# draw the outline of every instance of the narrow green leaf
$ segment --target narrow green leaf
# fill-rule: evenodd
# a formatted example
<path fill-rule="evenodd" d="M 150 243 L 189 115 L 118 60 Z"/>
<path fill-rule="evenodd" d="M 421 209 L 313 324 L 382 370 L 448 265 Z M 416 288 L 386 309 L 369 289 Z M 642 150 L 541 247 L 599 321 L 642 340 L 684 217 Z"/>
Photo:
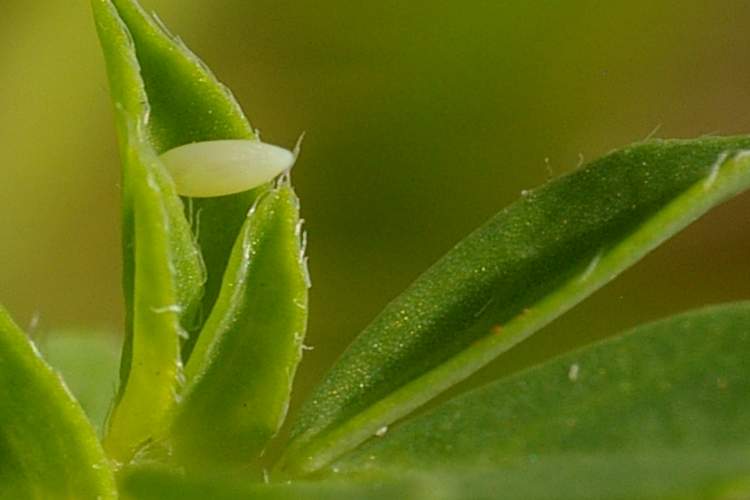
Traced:
<path fill-rule="evenodd" d="M 661 450 L 692 456 L 719 457 L 750 448 L 750 366 L 750 301 L 701 309 L 639 327 L 620 336 L 597 343 L 460 396 L 425 414 L 405 422 L 378 439 L 373 439 L 334 465 L 341 471 L 373 468 L 398 470 L 467 465 L 480 466 L 520 463 L 565 454 L 596 455 L 638 453 L 644 456 Z M 744 471 L 750 478 L 750 453 L 743 456 Z"/>
<path fill-rule="evenodd" d="M 204 200 L 190 200 L 187 210 L 191 223 L 186 220 L 184 208 L 172 181 L 157 156 L 174 147 L 193 142 L 220 139 L 254 139 L 255 134 L 233 97 L 196 56 L 133 0 L 91 0 L 107 64 L 123 160 L 123 211 L 124 283 L 127 319 L 118 404 L 111 417 L 106 443 L 107 451 L 120 462 L 127 461 L 156 435 L 163 434 L 166 415 L 174 404 L 181 375 L 181 361 L 188 358 L 204 317 L 213 305 L 234 240 L 253 201 L 267 186 L 236 195 Z M 191 231 L 191 224 L 195 227 L 202 256 Z"/>
<path fill-rule="evenodd" d="M 43 361 L 24 333 L 14 324 L 6 311 L 0 306 L 0 494 L 1 498 L 32 499 L 94 498 L 113 499 L 117 497 L 111 469 L 98 441 L 95 430 L 89 423 L 81 408 L 52 369 Z"/>
<path fill-rule="evenodd" d="M 108 1 L 94 0 L 92 5 L 107 64 L 123 160 L 123 216 L 124 282 L 128 322 L 122 360 L 119 400 L 110 418 L 105 447 L 114 460 L 125 463 L 162 425 L 166 414 L 174 402 L 181 374 L 180 339 L 184 327 L 192 322 L 201 294 L 203 271 L 199 253 L 171 179 L 162 166 L 148 134 L 149 107 L 134 49 L 127 30 L 113 5 Z"/>
<path fill-rule="evenodd" d="M 691 141 L 652 141 L 625 148 L 530 193 L 467 237 L 385 308 L 349 348 L 304 405 L 293 431 L 293 440 L 280 466 L 292 475 L 315 471 L 467 376 L 565 312 L 712 207 L 750 186 L 750 154 L 737 153 L 750 147 L 750 138 L 733 138 L 708 138 Z"/>
<path fill-rule="evenodd" d="M 133 174 L 129 184 L 134 210 L 133 240 L 135 244 L 134 259 L 135 263 L 133 317 L 133 331 L 129 349 L 131 363 L 127 378 L 121 387 L 119 400 L 110 417 L 105 443 L 105 448 L 110 456 L 122 464 L 128 462 L 138 450 L 163 428 L 166 415 L 174 404 L 182 374 L 179 340 L 183 330 L 180 323 L 180 315 L 185 309 L 180 300 L 180 286 L 184 286 L 176 270 L 182 265 L 190 265 L 190 261 L 175 253 L 171 236 L 189 231 L 187 226 L 178 224 L 185 219 L 171 218 L 162 187 L 169 187 L 171 180 L 160 170 L 161 166 L 151 150 L 144 147 L 136 148 L 130 147 L 126 154 L 125 163 Z"/>
<path fill-rule="evenodd" d="M 183 327 L 190 332 L 198 329 L 196 318 L 205 278 L 201 260 L 184 217 L 182 204 L 174 189 L 171 181 L 158 160 L 153 158 L 164 151 L 160 148 L 160 135 L 153 133 L 154 123 L 161 115 L 153 110 L 152 96 L 148 93 L 132 34 L 120 17 L 117 9 L 110 0 L 92 0 L 94 15 L 108 71 L 112 99 L 115 107 L 117 131 L 123 158 L 123 225 L 124 281 L 128 334 L 132 331 L 133 302 L 134 250 L 135 245 L 133 232 L 134 202 L 132 192 L 145 182 L 141 170 L 150 170 L 158 189 L 162 194 L 169 225 L 174 226 L 170 235 L 169 244 L 175 257 L 175 271 L 182 310 Z M 137 167 L 130 167 L 129 156 L 143 165 Z M 186 127 L 195 126 L 190 121 L 182 125 Z M 185 107 L 192 109 L 189 102 L 184 102 Z M 138 157 L 142 151 L 143 158 Z M 130 2 L 115 2 L 126 4 Z"/>
<path fill-rule="evenodd" d="M 287 179 L 282 179 L 277 187 L 263 195 L 250 212 L 232 253 L 218 300 L 202 331 L 185 371 L 186 383 L 169 436 L 182 462 L 223 462 L 246 463 L 258 454 L 282 424 L 287 409 L 293 377 L 300 358 L 307 320 L 307 277 L 301 240 L 298 201 Z"/>
<path fill-rule="evenodd" d="M 137 59 L 141 83 L 134 88 L 131 83 L 125 90 L 133 95 L 137 88 L 140 95 L 132 96 L 136 101 L 147 103 L 145 135 L 151 147 L 159 154 L 177 146 L 194 142 L 224 139 L 255 139 L 256 135 L 240 107 L 227 88 L 218 81 L 204 63 L 183 44 L 180 39 L 168 33 L 163 25 L 149 15 L 133 0 L 117 0 L 111 1 L 93 0 L 111 10 L 113 4 L 133 41 L 130 50 Z M 258 195 L 268 187 L 264 187 L 234 195 L 212 198 L 198 198 L 191 200 L 189 207 L 207 272 L 204 294 L 201 301 L 199 321 L 195 322 L 193 331 L 198 331 L 201 317 L 205 319 L 218 295 L 223 274 L 236 237 L 245 219 L 246 212 Z M 187 358 L 196 338 L 193 334 L 183 345 L 183 359 Z"/>

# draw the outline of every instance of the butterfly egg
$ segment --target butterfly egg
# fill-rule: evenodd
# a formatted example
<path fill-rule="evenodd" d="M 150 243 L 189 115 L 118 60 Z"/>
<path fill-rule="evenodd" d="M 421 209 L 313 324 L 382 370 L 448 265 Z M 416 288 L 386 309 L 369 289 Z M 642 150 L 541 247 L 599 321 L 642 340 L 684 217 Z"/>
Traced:
<path fill-rule="evenodd" d="M 297 155 L 284 148 L 254 140 L 218 140 L 192 143 L 180 146 L 163 153 L 160 157 L 175 183 L 178 194 L 189 197 L 216 197 L 241 192 L 257 187 L 270 181 L 293 166 Z"/>

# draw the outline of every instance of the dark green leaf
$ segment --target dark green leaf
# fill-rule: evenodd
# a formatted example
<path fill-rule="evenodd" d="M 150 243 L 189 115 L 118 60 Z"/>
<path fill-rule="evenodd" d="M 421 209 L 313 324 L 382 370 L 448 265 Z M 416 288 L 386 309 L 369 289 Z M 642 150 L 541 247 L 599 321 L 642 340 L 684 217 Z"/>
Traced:
<path fill-rule="evenodd" d="M 303 407 L 293 432 L 293 441 L 281 466 L 294 475 L 314 471 L 373 435 L 380 428 L 405 415 L 467 376 L 568 310 L 709 209 L 750 186 L 750 155 L 737 153 L 750 146 L 748 137 L 646 142 L 618 151 L 524 196 L 522 200 L 504 210 L 456 246 L 383 311 L 345 353 Z"/>
<path fill-rule="evenodd" d="M 13 322 L 5 310 L 0 307 L 0 497 L 12 499 L 101 498 L 113 499 L 117 497 L 111 469 L 98 441 L 95 430 L 89 423 L 79 404 L 72 397 L 60 379 L 41 358 L 28 338 Z"/>
<path fill-rule="evenodd" d="M 398 476 L 404 470 L 423 471 L 466 469 L 505 471 L 496 487 L 508 481 L 511 470 L 519 477 L 536 477 L 534 489 L 541 491 L 575 491 L 578 473 L 588 478 L 592 467 L 605 475 L 599 487 L 607 486 L 610 494 L 620 498 L 634 498 L 645 478 L 667 491 L 687 491 L 720 479 L 731 482 L 750 478 L 750 369 L 750 302 L 703 309 L 640 327 L 630 333 L 590 346 L 456 398 L 430 412 L 410 420 L 341 459 L 333 468 L 339 472 L 385 471 Z M 511 493 L 529 491 L 517 479 Z"/>

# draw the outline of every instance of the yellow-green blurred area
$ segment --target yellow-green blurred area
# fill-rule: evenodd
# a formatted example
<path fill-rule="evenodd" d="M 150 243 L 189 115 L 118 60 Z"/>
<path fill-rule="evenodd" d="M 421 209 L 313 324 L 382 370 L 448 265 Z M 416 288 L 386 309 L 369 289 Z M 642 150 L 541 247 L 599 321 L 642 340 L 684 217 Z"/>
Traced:
<path fill-rule="evenodd" d="M 309 342 L 316 350 L 306 352 L 298 382 L 303 394 L 371 318 L 430 264 L 477 225 L 519 197 L 519 193 L 620 146 L 649 137 L 679 137 L 750 132 L 750 3 L 743 1 L 542 1 L 426 1 L 142 0 L 196 52 L 233 91 L 265 141 L 291 147 L 303 131 L 307 132 L 301 157 L 292 174 L 306 221 L 312 282 Z M 2 0 L 0 22 L 0 141 L 3 154 L 0 181 L 0 299 L 22 325 L 47 336 L 73 329 L 119 336 L 124 314 L 120 295 L 118 154 L 104 68 L 87 0 Z M 492 370 L 512 370 L 532 359 L 570 348 L 644 321 L 704 304 L 750 297 L 750 196 L 744 195 L 710 214 L 569 314 L 502 358 Z"/>

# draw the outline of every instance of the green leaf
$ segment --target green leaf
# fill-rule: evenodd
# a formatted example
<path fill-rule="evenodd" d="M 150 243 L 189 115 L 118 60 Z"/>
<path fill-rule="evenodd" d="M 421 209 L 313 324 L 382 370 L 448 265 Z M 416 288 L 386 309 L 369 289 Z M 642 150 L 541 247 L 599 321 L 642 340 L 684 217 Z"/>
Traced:
<path fill-rule="evenodd" d="M 124 284 L 128 320 L 121 372 L 119 400 L 111 416 L 105 446 L 110 456 L 120 462 L 128 462 L 137 450 L 162 426 L 166 414 L 174 402 L 181 374 L 180 341 L 184 326 L 192 321 L 201 293 L 203 271 L 200 256 L 172 181 L 159 160 L 147 130 L 150 122 L 149 105 L 130 36 L 113 5 L 109 1 L 94 0 L 92 5 L 109 72 L 112 98 L 115 106 L 118 132 L 123 159 L 123 216 Z"/>
<path fill-rule="evenodd" d="M 426 414 L 407 421 L 380 439 L 374 439 L 343 459 L 351 467 L 391 464 L 395 467 L 441 465 L 447 462 L 496 463 L 561 452 L 599 453 L 658 448 L 699 449 L 745 447 L 750 444 L 750 379 L 747 361 L 750 357 L 750 301 L 711 307 L 683 314 L 640 327 L 621 335 L 581 349 L 455 398 Z"/>
<path fill-rule="evenodd" d="M 749 470 L 750 450 L 733 450 L 720 453 L 687 453 L 611 454 L 591 455 L 571 454 L 529 459 L 523 463 L 494 467 L 461 467 L 426 470 L 401 470 L 398 474 L 342 475 L 317 481 L 298 481 L 265 485 L 247 480 L 240 481 L 225 477 L 182 476 L 172 472 L 156 470 L 136 470 L 126 474 L 121 484 L 124 497 L 143 500 L 195 499 L 232 500 L 240 498 L 267 499 L 311 499 L 342 500 L 357 499 L 464 500 L 494 500 L 498 498 L 509 500 L 658 500 L 672 499 L 689 500 L 724 500 L 746 498 L 750 492 L 750 481 L 736 478 Z"/>
<path fill-rule="evenodd" d="M 692 500 L 723 500 L 745 498 L 750 494 L 750 483 L 745 479 L 750 468 L 750 451 L 734 449 L 684 452 L 663 451 L 640 453 L 565 454 L 539 457 L 530 456 L 523 462 L 494 467 L 444 467 L 418 471 L 402 470 L 399 475 L 403 484 L 421 484 L 420 495 L 401 496 L 403 498 L 492 500 L 499 498 L 510 500 L 662 500 L 669 499 Z M 384 482 L 395 480 L 392 475 L 382 474 L 374 477 Z M 356 476 L 344 476 L 338 479 L 357 480 Z"/>
<path fill-rule="evenodd" d="M 518 478 L 533 478 L 535 490 L 548 492 L 580 492 L 579 475 L 592 479 L 603 473 L 598 486 L 608 488 L 610 496 L 633 499 L 645 481 L 667 491 L 689 491 L 718 481 L 731 483 L 750 479 L 750 380 L 747 361 L 750 357 L 750 302 L 706 308 L 646 325 L 615 338 L 600 342 L 458 397 L 425 414 L 408 421 L 348 454 L 332 467 L 341 474 L 373 471 L 399 476 L 404 471 L 444 472 L 449 475 L 457 469 L 496 471 L 498 480 L 486 473 L 485 481 L 521 499 L 529 496 L 517 494 L 529 490 Z M 516 477 L 510 490 L 505 489 L 511 471 Z"/>
<path fill-rule="evenodd" d="M 130 342 L 123 354 L 131 356 L 127 379 L 121 382 L 119 401 L 110 416 L 105 448 L 112 458 L 122 463 L 128 462 L 138 450 L 163 428 L 165 419 L 175 400 L 179 387 L 182 366 L 180 359 L 181 313 L 189 308 L 182 299 L 181 290 L 196 282 L 185 280 L 179 269 L 193 271 L 197 256 L 193 247 L 180 245 L 189 241 L 178 237 L 189 237 L 189 228 L 181 214 L 170 210 L 175 207 L 164 200 L 179 201 L 168 193 L 172 183 L 152 151 L 141 142 L 139 147 L 129 147 L 124 163 L 132 174 L 127 186 L 133 203 L 133 231 L 135 272 L 134 276 L 133 329 Z M 130 132 L 137 138 L 138 132 Z"/>
<path fill-rule="evenodd" d="M 118 17 L 132 40 L 127 47 L 123 39 L 114 44 L 103 43 L 108 58 L 119 57 L 130 60 L 128 64 L 139 72 L 126 79 L 119 78 L 126 68 L 111 68 L 122 64 L 110 64 L 110 78 L 123 80 L 122 94 L 126 94 L 139 108 L 134 107 L 132 113 L 146 123 L 144 133 L 150 146 L 159 154 L 178 146 L 194 142 L 224 139 L 255 139 L 256 135 L 240 107 L 227 88 L 218 81 L 202 61 L 185 46 L 180 39 L 167 32 L 163 24 L 150 16 L 133 0 L 93 0 L 96 12 Z M 190 332 L 197 332 L 217 297 L 223 274 L 236 237 L 245 219 L 245 214 L 256 198 L 267 186 L 250 191 L 224 197 L 192 199 L 189 205 L 191 219 L 194 223 L 206 270 L 205 292 L 201 300 L 198 321 L 193 322 Z M 183 356 L 186 361 L 196 339 L 192 334 L 183 347 Z M 113 94 L 117 96 L 119 86 L 113 81 Z"/>
<path fill-rule="evenodd" d="M 247 477 L 232 478 L 225 475 L 213 476 L 192 473 L 188 475 L 181 475 L 172 471 L 156 468 L 136 468 L 125 474 L 121 482 L 121 490 L 125 498 L 144 500 L 203 500 L 207 499 L 218 500 L 254 499 L 303 500 L 323 499 L 391 500 L 395 498 L 414 499 L 423 498 L 421 485 L 405 481 L 393 480 L 375 481 L 371 480 L 361 481 L 354 480 L 313 482 L 299 481 L 287 484 L 264 484 L 260 482 L 247 480 Z"/>
<path fill-rule="evenodd" d="M 102 332 L 74 330 L 64 330 L 45 334 L 37 341 L 44 358 L 56 371 L 60 372 L 66 384 L 98 432 L 102 431 L 106 416 L 111 407 L 116 388 L 116 379 L 119 350 L 113 337 Z"/>
<path fill-rule="evenodd" d="M 300 234 L 298 201 L 287 179 L 282 179 L 278 186 L 261 197 L 248 216 L 230 259 L 219 298 L 201 333 L 185 371 L 186 383 L 169 436 L 182 462 L 230 462 L 245 464 L 259 453 L 282 424 L 289 402 L 293 376 L 300 358 L 307 320 L 307 274 Z"/>
<path fill-rule="evenodd" d="M 293 439 L 279 467 L 291 474 L 303 474 L 315 471 L 464 378 L 568 310 L 702 214 L 750 185 L 750 155 L 737 153 L 750 146 L 748 137 L 644 142 L 613 153 L 524 196 L 522 200 L 504 210 L 457 245 L 380 314 L 353 343 L 306 402 L 293 429 Z"/>
<path fill-rule="evenodd" d="M 123 210 L 124 282 L 127 318 L 126 339 L 123 354 L 119 400 L 111 419 L 106 442 L 109 453 L 119 461 L 125 462 L 154 435 L 164 430 L 165 416 L 174 402 L 181 370 L 180 357 L 187 359 L 202 323 L 215 299 L 234 239 L 252 202 L 266 187 L 232 196 L 208 200 L 190 200 L 189 215 L 199 235 L 202 257 L 171 179 L 157 156 L 178 145 L 216 139 L 255 138 L 252 129 L 229 92 L 187 48 L 140 8 L 137 2 L 126 0 L 92 0 L 96 23 L 106 59 L 123 158 Z M 184 344 L 180 350 L 180 337 L 184 337 Z"/>
<path fill-rule="evenodd" d="M 60 498 L 104 498 L 113 499 L 117 497 L 112 472 L 97 439 L 96 433 L 80 407 L 67 390 L 61 380 L 41 358 L 25 334 L 14 324 L 6 311 L 0 307 L 0 496 L 7 498 L 53 499 Z"/>

